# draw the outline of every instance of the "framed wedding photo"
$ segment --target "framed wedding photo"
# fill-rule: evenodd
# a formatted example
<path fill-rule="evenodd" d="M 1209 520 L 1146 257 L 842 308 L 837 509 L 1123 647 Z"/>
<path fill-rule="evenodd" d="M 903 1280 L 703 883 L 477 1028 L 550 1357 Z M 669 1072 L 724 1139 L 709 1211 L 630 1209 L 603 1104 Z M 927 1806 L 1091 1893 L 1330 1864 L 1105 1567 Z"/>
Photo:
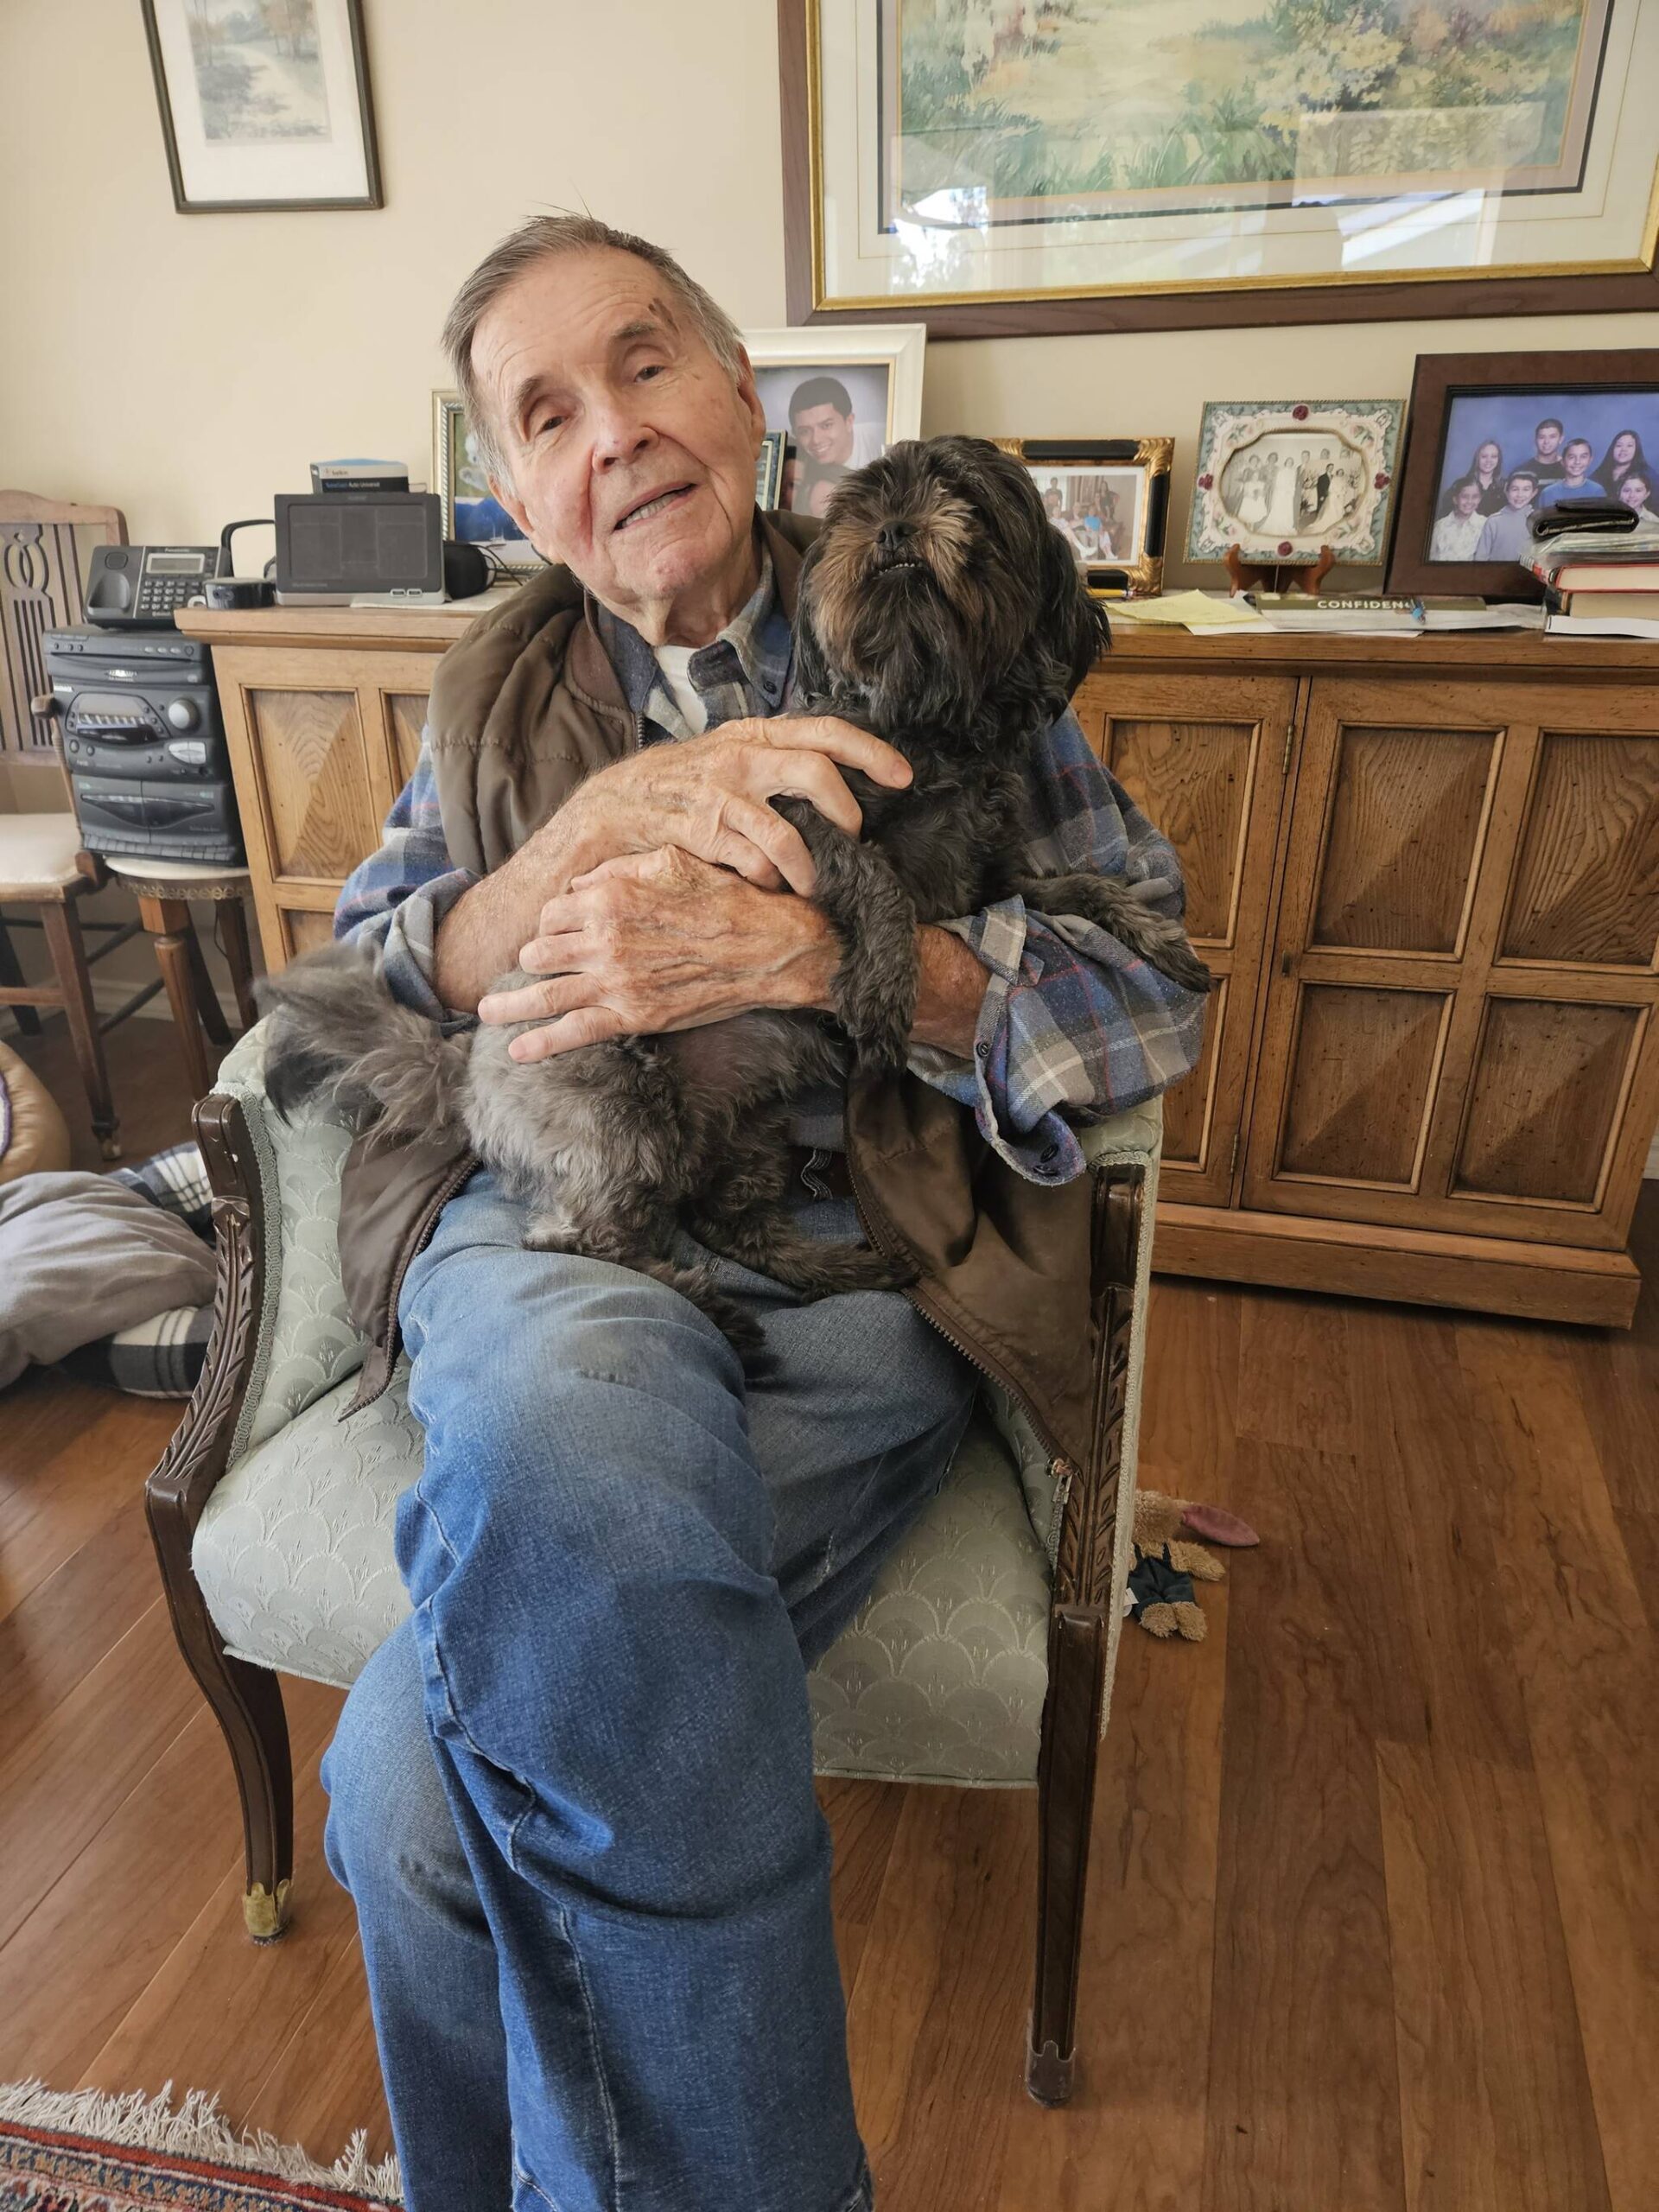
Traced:
<path fill-rule="evenodd" d="M 779 0 L 786 277 L 789 320 L 914 316 L 938 335 L 969 336 L 1658 308 L 1659 0 L 1203 0 L 1203 4 L 1128 4 L 1127 0 Z"/>
<path fill-rule="evenodd" d="M 1659 525 L 1659 348 L 1560 353 L 1419 356 L 1415 366 L 1387 582 L 1390 593 L 1475 594 L 1505 601 L 1536 601 L 1542 587 L 1518 564 L 1532 552 L 1531 519 L 1541 510 L 1571 498 L 1616 498 L 1636 509 L 1640 524 Z"/>
<path fill-rule="evenodd" d="M 995 440 L 1001 449 L 1023 462 L 1036 484 L 1052 524 L 1069 545 L 1091 592 L 1101 597 L 1154 596 L 1161 588 L 1173 439 L 1166 437 L 1140 438 Z"/>
<path fill-rule="evenodd" d="M 181 213 L 378 208 L 384 205 L 372 117 L 360 0 L 141 0 L 175 207 Z"/>
<path fill-rule="evenodd" d="M 1314 564 L 1327 546 L 1340 563 L 1380 563 L 1383 555 L 1402 408 L 1393 399 L 1207 402 L 1204 410 L 1186 552 L 1192 562 L 1222 562 L 1231 546 L 1249 563 Z"/>
<path fill-rule="evenodd" d="M 850 471 L 880 456 L 894 442 L 920 435 L 922 378 L 925 333 L 912 326 L 861 325 L 832 331 L 772 330 L 743 334 L 769 433 L 781 433 L 785 440 L 781 487 L 773 505 L 785 511 L 823 513 L 836 485 Z"/>
<path fill-rule="evenodd" d="M 440 499 L 443 537 L 479 546 L 499 567 L 531 573 L 546 563 L 492 492 L 458 393 L 450 390 L 433 392 L 433 485 Z"/>

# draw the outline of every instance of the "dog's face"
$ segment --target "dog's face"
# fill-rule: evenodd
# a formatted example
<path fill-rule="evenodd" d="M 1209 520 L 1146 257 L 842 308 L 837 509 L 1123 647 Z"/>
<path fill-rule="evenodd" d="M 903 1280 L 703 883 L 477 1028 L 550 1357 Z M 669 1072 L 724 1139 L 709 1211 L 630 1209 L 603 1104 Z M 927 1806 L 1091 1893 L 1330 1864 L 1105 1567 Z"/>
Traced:
<path fill-rule="evenodd" d="M 1050 523 L 1034 481 L 1022 464 L 984 440 L 954 436 L 901 443 L 840 484 L 803 569 L 798 648 L 799 680 L 809 691 L 834 692 L 838 677 L 901 715 L 966 728 L 978 709 L 1011 683 L 1035 694 L 1052 721 L 1108 641 L 1104 613 L 1088 594 L 1071 550 Z"/>

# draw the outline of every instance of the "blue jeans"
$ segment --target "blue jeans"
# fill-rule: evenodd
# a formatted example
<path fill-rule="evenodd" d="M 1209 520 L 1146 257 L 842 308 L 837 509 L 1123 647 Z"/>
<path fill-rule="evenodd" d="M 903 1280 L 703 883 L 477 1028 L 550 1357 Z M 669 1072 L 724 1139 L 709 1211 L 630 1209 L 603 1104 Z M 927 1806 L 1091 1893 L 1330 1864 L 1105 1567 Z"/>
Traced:
<path fill-rule="evenodd" d="M 373 1656 L 350 1694 L 326 1762 L 328 1863 L 355 1899 L 392 2123 L 413 2212 L 865 2212 L 872 2188 L 853 2108 L 830 1894 L 830 1837 L 814 1796 L 805 1669 L 850 1620 L 890 1549 L 941 1484 L 972 1406 L 974 1372 L 897 1293 L 847 1294 L 812 1305 L 731 1262 L 722 1276 L 762 1321 L 773 1364 L 749 1389 L 726 1338 L 682 1296 L 627 1268 L 522 1249 L 523 1213 L 480 1174 L 445 1210 L 432 1243 L 408 1272 L 400 1307 L 425 1466 L 397 1506 L 397 1553 L 415 1611 Z M 800 1217 L 817 1234 L 857 1235 L 850 1205 L 829 1199 Z"/>

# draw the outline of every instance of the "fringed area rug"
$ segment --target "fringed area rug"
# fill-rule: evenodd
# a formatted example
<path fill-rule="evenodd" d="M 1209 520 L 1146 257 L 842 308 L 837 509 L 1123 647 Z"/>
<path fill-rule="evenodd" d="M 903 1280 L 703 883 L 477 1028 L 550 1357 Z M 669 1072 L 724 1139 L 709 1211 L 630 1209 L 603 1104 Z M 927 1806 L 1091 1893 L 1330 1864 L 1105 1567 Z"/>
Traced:
<path fill-rule="evenodd" d="M 157 2097 L 52 2092 L 36 2082 L 0 2087 L 0 2212 L 400 2212 L 401 2187 L 395 2158 L 371 2164 L 361 2132 L 334 2167 L 318 2166 L 302 2151 L 265 2136 L 236 2135 L 220 2116 L 215 2098 L 192 2090 L 174 2110 L 170 2082 Z"/>

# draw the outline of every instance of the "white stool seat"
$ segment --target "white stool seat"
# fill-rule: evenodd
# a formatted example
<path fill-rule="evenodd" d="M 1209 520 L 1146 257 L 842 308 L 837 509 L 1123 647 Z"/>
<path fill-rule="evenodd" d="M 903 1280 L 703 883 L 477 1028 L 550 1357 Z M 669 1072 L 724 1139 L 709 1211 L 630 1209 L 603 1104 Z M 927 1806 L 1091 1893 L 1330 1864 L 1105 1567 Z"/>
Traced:
<path fill-rule="evenodd" d="M 81 879 L 76 859 L 83 846 L 79 822 L 73 812 L 29 814 L 0 815 L 0 899 L 61 900 L 64 891 Z"/>
<path fill-rule="evenodd" d="M 134 886 L 139 893 L 154 897 L 218 900 L 239 896 L 251 881 L 248 868 L 243 867 L 111 855 L 103 856 L 105 865 L 112 874 Z"/>

